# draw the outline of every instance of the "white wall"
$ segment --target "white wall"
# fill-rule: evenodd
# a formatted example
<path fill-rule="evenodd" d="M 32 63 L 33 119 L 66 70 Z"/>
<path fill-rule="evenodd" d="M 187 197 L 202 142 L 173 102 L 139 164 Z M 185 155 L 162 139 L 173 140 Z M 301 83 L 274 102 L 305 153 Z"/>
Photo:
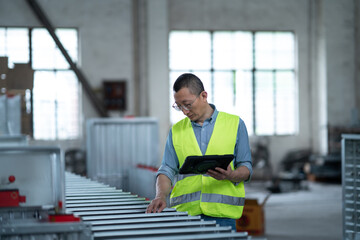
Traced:
<path fill-rule="evenodd" d="M 148 21 L 147 25 L 148 43 L 147 55 L 148 59 L 148 92 L 149 100 L 147 104 L 150 116 L 156 116 L 159 120 L 159 131 L 160 141 L 159 152 L 161 153 L 159 157 L 162 158 L 167 135 L 169 130 L 169 123 L 170 119 L 168 110 L 170 104 L 168 100 L 169 98 L 169 82 L 168 78 L 169 74 L 168 67 L 168 23 L 167 0 L 153 0 L 147 2 L 147 17 Z"/>
<path fill-rule="evenodd" d="M 324 6 L 324 18 L 326 46 L 327 83 L 327 88 L 328 94 L 327 96 L 328 124 L 339 126 L 343 125 L 347 126 L 351 124 L 351 112 L 356 106 L 356 93 L 360 95 L 360 89 L 355 89 L 355 58 L 358 58 L 355 51 L 355 34 L 354 29 L 355 25 L 354 12 L 354 1 L 341 1 L 332 0 L 328 1 L 323 1 Z"/>

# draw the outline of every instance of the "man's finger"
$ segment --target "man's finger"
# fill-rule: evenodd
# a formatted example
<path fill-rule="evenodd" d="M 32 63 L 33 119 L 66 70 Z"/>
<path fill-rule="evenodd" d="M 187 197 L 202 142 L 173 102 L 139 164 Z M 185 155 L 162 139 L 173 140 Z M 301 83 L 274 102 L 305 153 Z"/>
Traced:
<path fill-rule="evenodd" d="M 219 167 L 216 167 L 215 170 L 220 173 L 222 174 L 226 173 L 226 170 L 223 169 Z"/>
<path fill-rule="evenodd" d="M 146 213 L 151 213 L 153 210 L 153 205 L 154 204 L 150 203 L 147 208 L 146 211 Z"/>
<path fill-rule="evenodd" d="M 163 209 L 167 206 L 161 203 L 158 207 L 157 209 L 157 213 L 159 213 L 163 211 Z"/>

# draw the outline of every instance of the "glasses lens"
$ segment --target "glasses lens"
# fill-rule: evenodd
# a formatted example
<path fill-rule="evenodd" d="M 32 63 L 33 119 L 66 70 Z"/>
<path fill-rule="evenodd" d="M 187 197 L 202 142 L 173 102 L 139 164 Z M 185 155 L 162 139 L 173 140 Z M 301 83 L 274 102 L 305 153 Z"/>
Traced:
<path fill-rule="evenodd" d="M 175 110 L 180 111 L 181 111 L 181 109 L 175 102 L 172 106 Z"/>
<path fill-rule="evenodd" d="M 187 107 L 185 106 L 181 106 L 182 109 L 186 111 L 189 111 L 191 109 L 191 105 Z"/>

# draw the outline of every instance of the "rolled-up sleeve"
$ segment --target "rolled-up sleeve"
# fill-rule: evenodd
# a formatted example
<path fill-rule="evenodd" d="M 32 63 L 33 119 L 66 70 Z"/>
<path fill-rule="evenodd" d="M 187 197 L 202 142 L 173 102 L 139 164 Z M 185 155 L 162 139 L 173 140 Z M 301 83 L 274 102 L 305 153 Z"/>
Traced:
<path fill-rule="evenodd" d="M 249 179 L 244 182 L 246 182 L 250 181 L 253 172 L 252 167 L 252 162 L 251 153 L 248 135 L 246 127 L 244 121 L 240 118 L 237 136 L 237 139 L 234 154 L 236 156 L 235 161 L 235 166 L 237 167 L 244 166 L 248 168 L 250 173 Z"/>
<path fill-rule="evenodd" d="M 172 184 L 174 183 L 174 177 L 178 174 L 179 168 L 179 163 L 172 141 L 172 132 L 170 129 L 167 139 L 166 143 L 163 157 L 162 162 L 160 168 L 159 167 L 156 177 L 160 174 L 164 174 L 165 175 L 171 180 Z"/>

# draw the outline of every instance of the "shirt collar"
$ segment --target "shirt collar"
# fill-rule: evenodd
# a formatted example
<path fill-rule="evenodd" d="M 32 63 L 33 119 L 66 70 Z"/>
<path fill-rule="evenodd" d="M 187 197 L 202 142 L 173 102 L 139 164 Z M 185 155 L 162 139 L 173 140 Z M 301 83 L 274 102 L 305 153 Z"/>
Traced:
<path fill-rule="evenodd" d="M 204 121 L 204 125 L 207 121 L 210 124 L 214 123 L 218 115 L 218 111 L 215 106 L 214 104 L 209 104 L 212 108 L 214 111 L 210 118 L 209 118 Z M 191 123 L 197 126 L 201 126 L 198 123 L 191 121 Z"/>
<path fill-rule="evenodd" d="M 214 111 L 211 117 L 208 119 L 206 120 L 209 120 L 210 123 L 213 123 L 216 119 L 218 115 L 218 111 L 215 106 L 214 104 L 209 104 L 214 110 Z"/>

